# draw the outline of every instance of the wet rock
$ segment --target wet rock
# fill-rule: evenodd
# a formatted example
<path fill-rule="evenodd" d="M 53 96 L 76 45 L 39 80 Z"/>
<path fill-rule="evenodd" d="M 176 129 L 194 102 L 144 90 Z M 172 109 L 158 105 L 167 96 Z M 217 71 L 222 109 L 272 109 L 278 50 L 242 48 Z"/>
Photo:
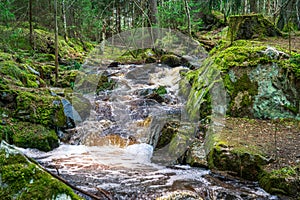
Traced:
<path fill-rule="evenodd" d="M 111 105 L 105 102 L 97 102 L 95 103 L 96 107 L 95 105 L 95 110 L 97 114 L 96 118 L 97 118 L 98 121 L 103 120 L 107 120 L 114 121 L 114 118 L 112 114 L 112 110 Z"/>
<path fill-rule="evenodd" d="M 87 134 L 82 142 L 82 144 L 89 146 L 114 146 L 122 148 L 129 146 L 129 145 L 138 144 L 138 142 L 136 138 L 132 136 L 128 137 L 123 137 L 119 135 L 114 134 L 110 134 L 105 136 L 101 136 L 98 134 Z"/>
<path fill-rule="evenodd" d="M 109 68 L 115 68 L 119 66 L 121 64 L 118 62 L 113 62 L 109 64 L 108 67 Z"/>
<path fill-rule="evenodd" d="M 172 165 L 180 163 L 184 163 L 186 153 L 193 141 L 195 136 L 195 128 L 192 123 L 188 123 L 180 122 L 182 123 L 176 122 L 167 122 L 161 129 L 161 131 L 153 135 L 152 139 L 150 143 L 155 147 L 152 159 L 152 162 L 159 163 L 165 165 Z M 152 125 L 155 124 L 155 120 L 153 120 Z"/>
<path fill-rule="evenodd" d="M 159 103 L 165 102 L 165 100 L 162 96 L 162 95 L 157 94 L 159 93 L 153 93 L 151 94 L 150 94 L 146 96 L 145 97 L 145 98 L 150 99 L 152 99 L 158 102 Z"/>
<path fill-rule="evenodd" d="M 202 200 L 201 196 L 200 198 L 199 196 L 196 192 L 192 192 L 187 190 L 181 190 L 183 191 L 178 191 L 170 192 L 166 194 L 161 197 L 160 197 L 155 200 L 171 200 L 169 199 L 176 200 Z"/>
<path fill-rule="evenodd" d="M 13 197 L 17 199 L 58 199 L 62 198 L 71 200 L 82 199 L 74 193 L 73 190 L 53 177 L 38 166 L 34 163 L 28 160 L 22 153 L 18 151 L 13 147 L 2 141 L 0 147 L 0 166 L 1 186 L 0 191 L 2 199 L 9 199 Z"/>
<path fill-rule="evenodd" d="M 188 149 L 186 157 L 186 163 L 192 166 L 197 167 L 208 167 L 207 159 L 206 158 L 206 154 L 205 150 L 204 143 L 196 142 L 194 143 L 193 143 L 189 149 Z"/>
<path fill-rule="evenodd" d="M 161 58 L 161 62 L 164 64 L 168 65 L 170 67 L 176 67 L 181 65 L 182 63 L 181 59 L 178 56 L 174 55 L 163 55 Z"/>
<path fill-rule="evenodd" d="M 64 109 L 64 113 L 67 118 L 67 126 L 68 128 L 72 128 L 75 127 L 75 123 L 83 122 L 82 121 L 82 119 L 78 112 L 77 112 L 71 103 L 66 99 L 62 99 L 61 101 Z"/>
<path fill-rule="evenodd" d="M 162 129 L 156 145 L 155 144 L 155 149 L 159 149 L 164 147 L 169 144 L 176 133 L 178 132 L 179 124 L 178 122 L 167 122 Z"/>
<path fill-rule="evenodd" d="M 90 114 L 92 107 L 91 102 L 81 94 L 75 93 L 73 93 L 71 97 L 71 103 L 74 109 L 73 111 L 75 116 L 76 112 L 79 114 L 80 118 L 77 115 L 79 122 L 80 120 L 82 121 L 86 120 L 90 115 Z M 75 120 L 74 120 L 75 122 L 77 121 Z"/>

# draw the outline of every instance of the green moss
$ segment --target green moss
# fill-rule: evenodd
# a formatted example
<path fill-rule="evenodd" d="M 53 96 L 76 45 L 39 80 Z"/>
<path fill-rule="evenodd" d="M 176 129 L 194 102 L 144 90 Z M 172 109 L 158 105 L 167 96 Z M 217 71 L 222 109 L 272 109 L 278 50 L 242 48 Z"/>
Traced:
<path fill-rule="evenodd" d="M 15 113 L 14 111 L 14 116 L 22 120 L 40 124 L 47 126 L 55 125 L 54 121 L 54 117 L 56 114 L 56 112 L 58 112 L 62 109 L 61 105 L 54 104 L 54 100 L 59 100 L 59 97 L 54 97 L 49 94 L 49 91 L 35 90 L 30 91 L 32 92 L 26 91 L 17 90 L 18 95 L 16 98 L 16 104 L 17 102 Z"/>
<path fill-rule="evenodd" d="M 163 55 L 161 58 L 161 62 L 171 67 L 175 67 L 178 66 L 182 64 L 182 62 L 179 57 L 175 56 L 177 55 L 168 54 L 167 55 Z"/>
<path fill-rule="evenodd" d="M 19 85 L 17 86 L 35 87 L 35 88 L 39 87 L 39 85 L 37 81 L 38 79 L 38 77 L 30 72 L 31 71 L 27 70 L 27 67 L 19 64 L 12 60 L 8 60 L 10 61 L 4 61 L 0 63 L 0 74 L 2 74 L 13 80 L 10 84 Z"/>
<path fill-rule="evenodd" d="M 166 93 L 167 95 L 167 91 L 165 87 L 166 86 L 158 86 L 160 87 L 156 88 L 154 92 L 160 95 L 161 96 L 165 95 Z"/>
<path fill-rule="evenodd" d="M 58 147 L 58 138 L 54 130 L 50 130 L 41 125 L 34 124 L 26 122 L 10 122 L 10 125 L 2 125 L 2 128 L 0 132 L 2 135 L 2 139 L 3 139 L 8 142 L 17 146 L 25 148 L 35 148 L 44 151 L 49 151 L 57 147 Z"/>
<path fill-rule="evenodd" d="M 72 190 L 72 189 L 55 179 L 50 175 L 38 167 L 34 164 L 29 162 L 25 157 L 20 154 L 10 153 L 4 150 L 0 150 L 0 168 L 1 186 L 0 191 L 1 199 L 54 199 L 58 196 L 64 194 L 71 199 L 81 199 Z"/>
<path fill-rule="evenodd" d="M 229 19 L 229 26 L 228 37 L 231 41 L 239 39 L 250 39 L 258 37 L 263 38 L 261 37 L 270 36 L 280 36 L 282 35 L 280 31 L 274 26 L 274 24 L 260 14 L 249 14 L 247 15 L 243 15 L 231 16 Z"/>
<path fill-rule="evenodd" d="M 178 122 L 170 122 L 165 124 L 162 130 L 156 146 L 155 148 L 158 149 L 162 148 L 170 143 L 174 136 L 177 134 L 179 125 Z"/>
<path fill-rule="evenodd" d="M 216 64 L 218 65 L 220 70 L 225 71 L 231 68 L 236 67 L 251 67 L 256 66 L 259 64 L 269 63 L 273 62 L 270 58 L 265 55 L 261 55 L 261 51 L 265 50 L 267 47 L 263 45 L 258 46 L 257 42 L 248 41 L 242 40 L 238 40 L 240 41 L 235 41 L 232 45 L 227 48 L 223 49 L 221 48 L 222 51 L 214 51 L 216 52 L 212 59 L 214 59 Z"/>
<path fill-rule="evenodd" d="M 229 91 L 230 96 L 232 100 L 230 105 L 229 112 L 232 116 L 239 117 L 247 116 L 249 117 L 253 116 L 252 111 L 252 107 L 255 95 L 259 94 L 258 93 L 258 85 L 256 82 L 252 82 L 249 77 L 245 72 L 242 76 L 233 83 L 229 84 L 231 83 L 226 82 L 226 85 L 230 87 L 232 86 Z M 227 81 L 231 81 L 227 79 Z"/>
<path fill-rule="evenodd" d="M 290 57 L 290 61 L 289 65 L 284 66 L 287 68 L 291 68 L 292 70 L 295 74 L 298 79 L 300 78 L 300 54 L 294 54 Z"/>
<path fill-rule="evenodd" d="M 40 53 L 41 54 L 36 54 L 36 56 L 35 61 L 38 62 L 48 62 L 55 61 L 55 56 L 54 54 Z"/>
<path fill-rule="evenodd" d="M 267 191 L 273 194 L 281 194 L 289 196 L 293 196 L 297 197 L 300 193 L 300 179 L 299 168 L 295 167 L 285 167 L 278 170 L 274 170 L 270 172 L 264 171 L 259 175 L 259 185 Z"/>
<path fill-rule="evenodd" d="M 4 61 L 8 61 L 12 59 L 12 55 L 7 53 L 5 53 L 0 50 L 0 62 Z"/>

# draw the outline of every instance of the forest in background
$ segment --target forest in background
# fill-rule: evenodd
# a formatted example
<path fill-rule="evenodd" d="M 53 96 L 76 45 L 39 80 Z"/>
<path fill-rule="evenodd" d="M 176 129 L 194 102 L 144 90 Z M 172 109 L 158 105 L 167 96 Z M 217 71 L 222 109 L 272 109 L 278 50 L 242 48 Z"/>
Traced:
<path fill-rule="evenodd" d="M 12 0 L 0 0 L 0 24 L 5 27 L 13 29 L 8 38 L 2 34 L 1 40 L 12 40 L 16 37 L 23 34 L 18 27 L 30 28 L 30 32 L 27 36 L 30 44 L 34 49 L 34 39 L 35 29 L 47 29 L 47 31 L 55 31 L 57 26 L 58 33 L 66 39 L 70 38 L 74 38 L 99 42 L 117 33 L 134 28 L 153 26 L 151 27 L 172 28 L 187 33 L 193 33 L 205 30 L 212 30 L 214 23 L 211 13 L 219 15 L 223 20 L 225 25 L 228 17 L 232 15 L 239 15 L 253 13 L 260 13 L 269 18 L 282 31 L 299 30 L 300 26 L 300 0 L 151 0 L 147 1 L 143 0 L 134 0 L 130 1 L 118 0 L 102 0 L 100 1 L 92 0 L 28 0 L 24 1 Z M 6 28 L 2 28 L 1 32 Z"/>

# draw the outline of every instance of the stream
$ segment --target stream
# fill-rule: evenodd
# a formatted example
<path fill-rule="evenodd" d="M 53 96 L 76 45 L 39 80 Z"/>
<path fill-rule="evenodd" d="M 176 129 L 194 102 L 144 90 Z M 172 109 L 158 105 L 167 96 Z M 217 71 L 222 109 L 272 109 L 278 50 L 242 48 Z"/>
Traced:
<path fill-rule="evenodd" d="M 102 90 L 97 95 L 91 94 L 84 94 L 84 98 L 89 99 L 91 106 L 91 111 L 86 119 L 76 122 L 76 127 L 73 131 L 68 142 L 62 143 L 59 148 L 47 153 L 32 149 L 22 149 L 27 155 L 34 158 L 42 165 L 54 173 L 58 173 L 62 177 L 74 185 L 80 188 L 95 194 L 102 188 L 110 192 L 113 199 L 155 199 L 160 197 L 178 199 L 279 199 L 267 193 L 259 187 L 257 183 L 228 178 L 212 173 L 206 169 L 192 167 L 176 163 L 176 158 L 185 152 L 189 141 L 175 137 L 176 140 L 185 141 L 180 143 L 174 152 L 168 152 L 170 146 L 166 145 L 159 151 L 154 151 L 165 123 L 172 121 L 179 124 L 179 129 L 187 133 L 187 138 L 193 138 L 197 132 L 197 124 L 189 122 L 184 106 L 186 100 L 178 94 L 180 77 L 180 72 L 188 69 L 184 67 L 171 68 L 167 66 L 158 64 L 146 64 L 144 65 L 119 65 L 108 68 L 103 71 L 99 70 L 98 73 L 106 74 L 109 78 L 117 83 L 113 90 Z M 165 89 L 167 93 L 163 95 L 157 95 L 158 88 Z M 85 195 L 85 199 L 91 199 Z"/>

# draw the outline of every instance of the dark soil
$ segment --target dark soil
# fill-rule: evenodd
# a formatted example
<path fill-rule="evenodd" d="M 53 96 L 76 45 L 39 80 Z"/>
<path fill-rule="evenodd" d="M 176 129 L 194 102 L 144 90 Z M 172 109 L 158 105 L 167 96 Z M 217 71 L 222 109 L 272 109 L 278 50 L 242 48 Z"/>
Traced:
<path fill-rule="evenodd" d="M 267 166 L 267 169 L 279 169 L 283 167 L 300 165 L 300 121 L 292 120 L 284 119 L 286 120 L 262 120 L 256 119 L 234 118 L 227 118 L 223 129 L 221 135 L 222 140 L 229 142 L 227 143 L 236 147 L 244 147 L 251 152 L 255 152 L 259 151 L 267 157 L 275 160 Z"/>

